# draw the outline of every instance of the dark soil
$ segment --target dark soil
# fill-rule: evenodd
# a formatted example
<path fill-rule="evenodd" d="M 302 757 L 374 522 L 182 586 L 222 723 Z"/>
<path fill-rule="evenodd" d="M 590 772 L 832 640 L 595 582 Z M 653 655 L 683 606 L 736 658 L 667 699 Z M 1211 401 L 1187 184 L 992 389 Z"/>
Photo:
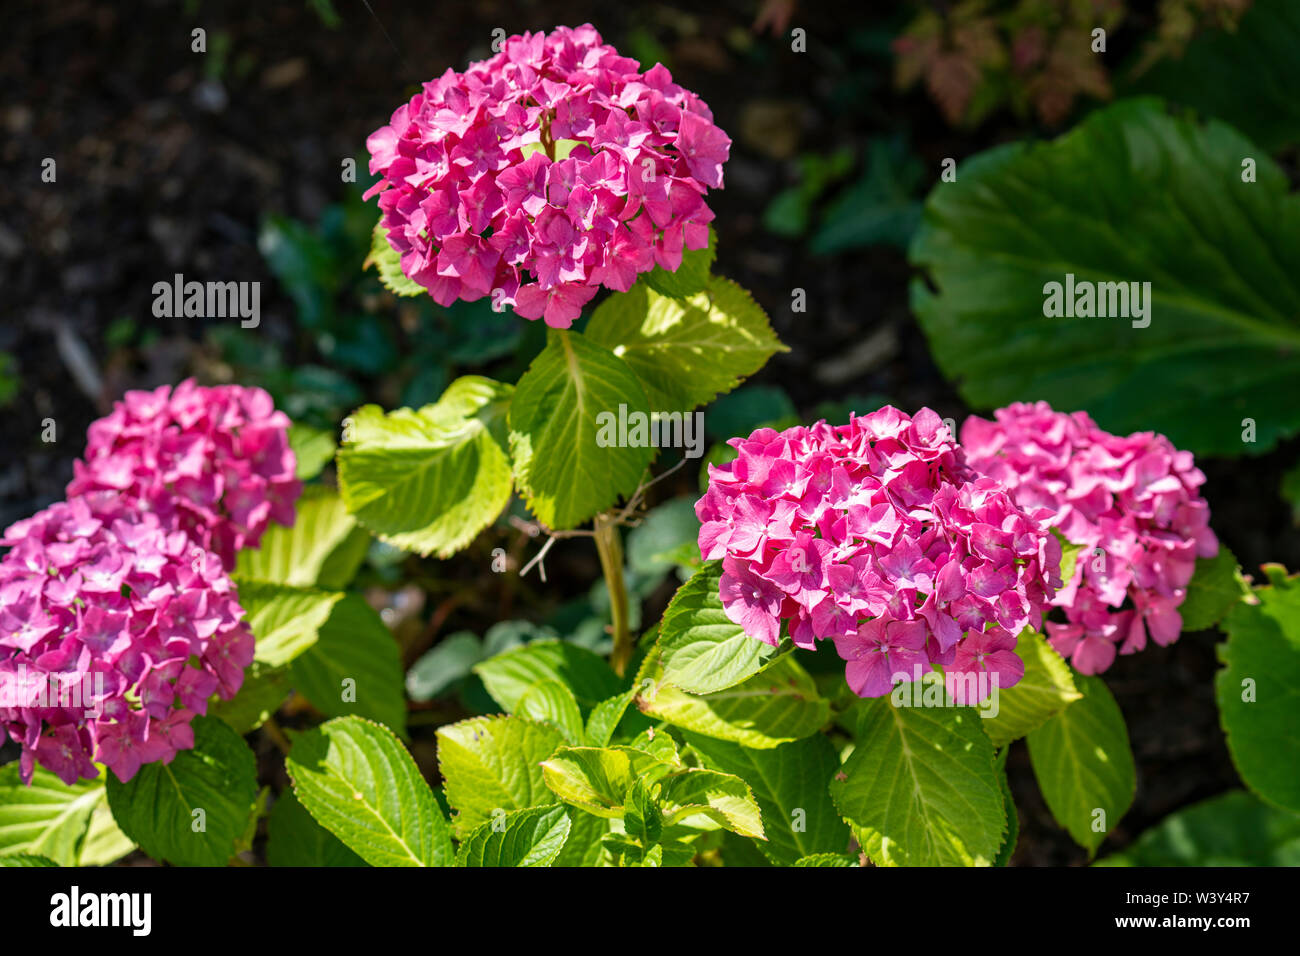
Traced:
<path fill-rule="evenodd" d="M 751 289 L 791 351 L 774 359 L 755 381 L 784 386 L 805 415 L 821 400 L 882 393 L 909 411 L 925 404 L 960 421 L 969 411 L 937 371 L 906 303 L 910 270 L 901 251 L 877 249 L 821 259 L 765 230 L 760 214 L 773 194 L 795 181 L 794 156 L 903 132 L 929 170 L 947 155 L 961 159 L 999 141 L 1039 133 L 1007 119 L 966 134 L 949 130 L 925 95 L 893 93 L 886 59 L 850 49 L 846 28 L 870 16 L 886 31 L 899 22 L 890 5 L 802 4 L 793 23 L 809 30 L 809 52 L 792 55 L 788 40 L 752 34 L 753 2 L 618 4 L 580 0 L 419 4 L 333 0 L 342 25 L 330 30 L 306 0 L 180 3 L 10 0 L 0 16 L 0 123 L 5 131 L 0 149 L 0 280 L 5 294 L 0 349 L 17 357 L 20 395 L 0 418 L 0 523 L 7 524 L 61 497 L 88 425 L 125 389 L 174 382 L 205 363 L 204 329 L 193 319 L 155 319 L 152 285 L 182 271 L 188 278 L 262 281 L 262 325 L 253 332 L 302 359 L 293 304 L 278 287 L 255 243 L 261 217 L 278 212 L 312 223 L 341 194 L 340 161 L 363 153 L 365 139 L 421 81 L 487 54 L 494 27 L 512 33 L 591 21 L 625 53 L 659 45 L 680 82 L 701 93 L 735 141 L 724 193 L 711 198 L 719 234 L 718 270 Z M 1215 634 L 1201 633 L 1120 661 L 1105 677 L 1128 721 L 1138 768 L 1137 800 L 1105 846 L 1114 850 L 1178 807 L 1237 785 L 1212 701 Z M 1280 474 L 1300 456 L 1294 443 L 1275 454 L 1246 462 L 1205 462 L 1215 529 L 1249 570 L 1268 559 L 1300 567 L 1300 541 L 1277 491 Z M 1022 819 L 1017 864 L 1079 864 L 1086 856 L 1051 819 L 1037 790 L 1022 743 L 1010 756 L 1011 780 Z M 552 580 L 583 591 L 599 572 L 576 542 L 566 542 L 549 566 Z M 500 611 L 489 599 L 476 607 L 453 608 L 427 632 L 486 628 Z M 124 315 L 157 334 L 126 354 L 107 341 L 110 324 Z M 207 30 L 209 53 L 191 53 L 191 29 Z M 856 355 L 846 375 L 827 374 L 827 361 Z M 57 182 L 40 181 L 45 157 L 57 160 Z M 795 288 L 807 293 L 807 313 L 790 311 Z M 40 440 L 45 419 L 56 422 L 57 442 Z"/>

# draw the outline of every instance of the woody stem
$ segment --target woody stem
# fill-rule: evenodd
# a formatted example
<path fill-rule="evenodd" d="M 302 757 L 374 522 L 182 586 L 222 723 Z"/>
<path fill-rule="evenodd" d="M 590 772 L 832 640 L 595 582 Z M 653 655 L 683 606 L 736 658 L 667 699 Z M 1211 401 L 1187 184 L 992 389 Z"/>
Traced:
<path fill-rule="evenodd" d="M 594 537 L 603 573 L 609 593 L 612 623 L 613 645 L 611 665 L 618 677 L 624 676 L 634 648 L 633 640 L 628 628 L 628 599 L 625 581 L 623 552 L 618 525 L 613 516 L 603 512 L 594 518 Z"/>
<path fill-rule="evenodd" d="M 541 144 L 547 157 L 554 163 L 555 158 L 555 145 L 550 135 L 549 124 L 547 118 L 543 118 L 540 131 L 541 137 Z"/>

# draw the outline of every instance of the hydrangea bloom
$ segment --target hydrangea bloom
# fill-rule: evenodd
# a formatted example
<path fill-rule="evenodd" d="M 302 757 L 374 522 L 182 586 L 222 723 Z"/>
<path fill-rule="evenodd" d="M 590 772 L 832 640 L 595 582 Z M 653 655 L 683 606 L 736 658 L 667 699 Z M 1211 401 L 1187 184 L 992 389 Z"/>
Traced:
<path fill-rule="evenodd" d="M 676 84 L 662 64 L 641 73 L 638 63 L 605 44 L 592 25 L 509 37 L 497 55 L 431 81 L 367 140 L 371 172 L 382 176 L 366 197 L 377 194 L 389 243 L 401 254 L 402 272 L 421 285 L 442 305 L 494 295 L 494 306 L 512 305 L 521 316 L 568 328 L 600 286 L 627 292 L 639 274 L 659 265 L 676 271 L 684 251 L 705 248 L 712 214 L 703 198 L 709 189 L 721 188 L 730 143 L 698 96 Z"/>
<path fill-rule="evenodd" d="M 783 625 L 797 646 L 812 647 L 818 639 L 831 639 L 845 661 L 848 685 L 862 697 L 888 694 L 897 676 L 908 681 L 942 664 L 954 697 L 962 704 L 986 693 L 991 676 L 1004 688 L 1023 677 L 1023 665 L 1014 652 L 1017 634 L 1028 624 L 1037 625 L 1058 579 L 1060 543 L 1039 524 L 1043 515 L 1023 512 L 997 482 L 970 472 L 941 419 L 928 408 L 911 417 L 890 406 L 836 428 L 820 422 L 810 428 L 764 429 L 731 441 L 739 456 L 724 467 L 711 466 L 709 489 L 696 505 L 703 558 L 722 561 L 721 597 L 728 617 L 754 638 L 776 645 Z"/>
<path fill-rule="evenodd" d="M 92 761 L 102 762 L 127 782 L 144 762 L 170 761 L 177 751 L 193 747 L 192 717 L 204 713 L 214 691 L 228 700 L 240 688 L 255 645 L 229 579 L 216 557 L 198 548 L 183 531 L 165 526 L 155 513 L 138 513 L 130 500 L 114 492 L 97 491 L 53 506 L 8 528 L 0 542 L 11 549 L 0 561 L 0 724 L 21 747 L 20 776 L 28 783 L 37 762 L 68 783 L 98 775 Z"/>
<path fill-rule="evenodd" d="M 227 569 L 233 569 L 237 549 L 256 546 L 270 520 L 291 526 L 301 485 L 295 476 L 296 464 L 286 436 L 290 421 L 264 390 L 233 385 L 201 387 L 188 380 L 174 387 L 128 392 L 108 416 L 90 425 L 85 460 L 75 463 L 75 477 L 66 490 L 70 499 L 98 490 L 114 490 L 136 500 L 139 509 L 156 512 L 166 526 L 174 525 L 189 534 L 199 546 L 218 555 Z"/>
<path fill-rule="evenodd" d="M 1148 635 L 1162 646 L 1178 639 L 1182 624 L 1179 612 L 1197 558 L 1217 555 L 1218 541 L 1208 525 L 1209 508 L 1197 490 L 1206 480 L 1190 453 L 1177 450 L 1165 437 L 1148 432 L 1122 437 L 1103 432 L 1084 412 L 1058 413 L 1045 402 L 1012 405 L 995 413 L 996 422 L 971 416 L 962 427 L 961 440 L 971 466 L 1005 484 L 1021 507 L 1050 510 L 1049 522 L 1072 544 L 1083 546 L 1073 575 L 1052 601 L 1063 609 L 1068 623 L 1047 623 L 1051 643 L 1085 675 L 1106 671 L 1117 655 L 1135 652 L 1145 647 Z"/>

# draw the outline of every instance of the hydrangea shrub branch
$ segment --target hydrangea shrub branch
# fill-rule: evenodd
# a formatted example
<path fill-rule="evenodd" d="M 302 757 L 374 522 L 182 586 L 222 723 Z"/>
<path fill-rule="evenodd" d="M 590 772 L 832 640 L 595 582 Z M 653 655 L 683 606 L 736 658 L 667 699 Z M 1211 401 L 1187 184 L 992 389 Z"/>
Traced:
<path fill-rule="evenodd" d="M 656 449 L 598 442 L 602 413 L 688 413 L 758 370 L 781 346 L 760 307 L 738 286 L 710 275 L 713 251 L 707 193 L 721 187 L 731 140 L 714 125 L 708 106 L 657 64 L 646 70 L 608 45 L 590 25 L 507 38 L 494 57 L 426 83 L 367 142 L 381 215 L 372 257 L 386 285 L 399 294 L 426 292 L 440 305 L 491 297 L 492 306 L 553 327 L 545 347 L 515 386 L 460 379 L 433 406 L 387 413 L 368 405 L 349 419 L 339 457 L 340 490 L 351 514 L 382 539 L 417 552 L 448 557 L 491 523 L 517 491 L 549 536 L 574 534 L 589 520 L 610 595 L 615 671 L 625 669 L 632 647 L 618 525 L 626 522 Z M 581 333 L 570 327 L 601 289 L 607 294 Z"/>

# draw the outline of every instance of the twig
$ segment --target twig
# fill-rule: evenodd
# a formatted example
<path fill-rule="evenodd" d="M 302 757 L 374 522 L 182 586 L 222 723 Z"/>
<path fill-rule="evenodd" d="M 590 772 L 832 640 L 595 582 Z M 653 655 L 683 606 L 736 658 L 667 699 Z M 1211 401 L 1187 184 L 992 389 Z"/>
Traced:
<path fill-rule="evenodd" d="M 583 529 L 556 531 L 548 528 L 540 522 L 527 522 L 512 515 L 509 520 L 512 525 L 531 538 L 545 532 L 547 540 L 538 553 L 520 570 L 519 575 L 523 578 L 536 564 L 542 583 L 546 582 L 545 568 L 542 562 L 555 540 L 563 538 L 584 537 L 598 537 L 598 531 Z M 684 457 L 666 471 L 639 485 L 623 508 L 606 519 L 606 524 L 634 526 L 640 523 L 640 518 L 633 519 L 632 514 L 642 505 L 647 489 L 668 477 L 685 465 L 688 460 Z"/>
<path fill-rule="evenodd" d="M 520 570 L 519 574 L 521 577 L 526 575 L 531 568 L 536 564 L 539 568 L 539 574 L 542 582 L 546 584 L 546 577 L 543 560 L 557 539 L 556 534 L 551 534 L 536 555 Z"/>

